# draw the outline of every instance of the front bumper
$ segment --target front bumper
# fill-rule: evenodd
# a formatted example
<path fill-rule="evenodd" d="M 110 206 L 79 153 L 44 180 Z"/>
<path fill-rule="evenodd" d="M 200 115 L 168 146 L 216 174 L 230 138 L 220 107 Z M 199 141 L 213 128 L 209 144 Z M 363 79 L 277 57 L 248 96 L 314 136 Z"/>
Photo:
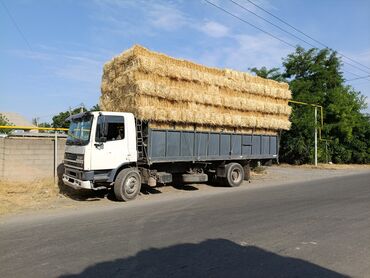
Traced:
<path fill-rule="evenodd" d="M 70 176 L 63 174 L 63 178 L 62 179 L 64 184 L 78 190 L 79 189 L 96 189 L 93 187 L 93 183 L 90 181 L 86 181 L 80 180 Z"/>

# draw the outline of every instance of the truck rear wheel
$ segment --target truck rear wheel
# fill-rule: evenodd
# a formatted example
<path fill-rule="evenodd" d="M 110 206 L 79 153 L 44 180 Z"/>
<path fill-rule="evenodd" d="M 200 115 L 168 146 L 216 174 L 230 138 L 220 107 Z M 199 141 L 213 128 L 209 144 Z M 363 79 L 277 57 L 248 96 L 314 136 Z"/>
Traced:
<path fill-rule="evenodd" d="M 225 180 L 226 184 L 231 187 L 235 187 L 240 186 L 244 179 L 244 170 L 242 166 L 240 164 L 236 163 L 230 163 L 226 165 L 225 166 L 225 175 L 226 173 Z"/>
<path fill-rule="evenodd" d="M 114 185 L 114 192 L 117 199 L 121 201 L 129 201 L 135 199 L 138 194 L 139 194 L 141 187 L 141 177 L 137 169 L 133 168 L 128 168 L 120 171 L 116 178 Z"/>

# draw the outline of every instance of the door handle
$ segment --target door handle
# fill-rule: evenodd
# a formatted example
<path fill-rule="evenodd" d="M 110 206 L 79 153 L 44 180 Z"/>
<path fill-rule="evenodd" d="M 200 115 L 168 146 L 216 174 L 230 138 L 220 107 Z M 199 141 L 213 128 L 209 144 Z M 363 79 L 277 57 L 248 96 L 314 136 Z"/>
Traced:
<path fill-rule="evenodd" d="M 102 144 L 104 143 L 99 142 L 101 143 L 94 143 L 94 146 L 98 149 L 102 149 L 104 145 Z"/>

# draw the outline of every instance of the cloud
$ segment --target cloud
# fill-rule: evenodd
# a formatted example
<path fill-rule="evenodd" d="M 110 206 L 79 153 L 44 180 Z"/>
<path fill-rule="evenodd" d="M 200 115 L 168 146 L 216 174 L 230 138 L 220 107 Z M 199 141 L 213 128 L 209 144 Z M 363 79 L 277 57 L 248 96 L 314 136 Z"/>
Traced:
<path fill-rule="evenodd" d="M 188 27 L 192 25 L 191 21 L 175 4 L 168 1 L 145 1 L 141 0 L 133 1 L 107 0 L 94 0 L 96 5 L 93 9 L 92 17 L 101 21 L 108 25 L 108 27 L 98 27 L 112 33 L 125 33 L 131 35 L 130 31 L 134 24 L 135 34 L 153 35 L 154 30 L 174 31 L 186 26 Z M 122 15 L 126 14 L 128 10 L 132 10 L 136 16 L 132 23 L 130 21 L 130 17 L 123 18 Z M 136 21 L 136 18 L 140 18 L 140 22 Z"/>
<path fill-rule="evenodd" d="M 157 4 L 155 4 L 150 7 L 149 18 L 150 24 L 155 27 L 161 29 L 168 31 L 173 31 L 182 27 L 189 24 L 189 20 L 186 18 L 182 12 L 173 6 Z"/>
<path fill-rule="evenodd" d="M 43 61 L 48 61 L 52 60 L 52 56 L 47 53 L 40 51 L 26 50 L 22 50 L 15 49 L 7 51 L 10 53 L 10 54 L 21 58 L 29 59 Z"/>
<path fill-rule="evenodd" d="M 206 34 L 211 37 L 219 38 L 227 36 L 229 33 L 229 29 L 225 26 L 217 22 L 213 21 L 206 21 L 208 22 L 204 23 L 200 29 Z"/>
<path fill-rule="evenodd" d="M 48 75 L 72 81 L 79 81 L 87 83 L 95 84 L 100 81 L 101 71 L 103 63 L 106 59 L 102 57 L 98 58 L 99 54 L 84 51 L 58 50 L 52 47 L 44 47 L 37 51 L 13 50 L 9 52 L 16 57 L 24 59 L 37 60 L 42 67 L 43 71 L 48 73 Z"/>
<path fill-rule="evenodd" d="M 89 58 L 83 57 L 71 56 L 65 56 L 65 61 L 62 66 L 53 67 L 54 74 L 59 77 L 73 81 L 85 82 L 95 84 L 100 82 L 102 67 L 104 62 L 97 61 Z"/>
<path fill-rule="evenodd" d="M 281 67 L 281 58 L 291 52 L 290 48 L 278 41 L 264 34 L 257 35 L 233 34 L 229 34 L 230 41 L 229 45 L 221 46 L 208 47 L 206 52 L 205 50 L 197 60 L 210 66 L 225 67 L 244 71 L 249 68 L 266 66 L 267 67 Z"/>

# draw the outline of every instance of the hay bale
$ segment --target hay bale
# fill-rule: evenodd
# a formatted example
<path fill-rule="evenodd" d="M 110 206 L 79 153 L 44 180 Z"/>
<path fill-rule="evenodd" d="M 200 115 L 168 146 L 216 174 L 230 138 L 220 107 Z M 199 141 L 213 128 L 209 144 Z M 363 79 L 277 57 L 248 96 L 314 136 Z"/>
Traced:
<path fill-rule="evenodd" d="M 229 130 L 247 132 L 258 132 L 264 134 L 276 134 L 277 130 L 290 128 L 289 116 L 291 111 L 288 101 L 292 96 L 286 83 L 278 82 L 227 69 L 219 69 L 207 67 L 187 61 L 169 57 L 163 54 L 153 52 L 139 46 L 134 46 L 105 64 L 104 69 L 101 88 L 102 92 L 100 103 L 103 110 L 112 111 L 125 111 L 134 113 L 136 117 L 145 120 L 150 120 L 155 127 L 167 125 L 186 130 Z"/>

